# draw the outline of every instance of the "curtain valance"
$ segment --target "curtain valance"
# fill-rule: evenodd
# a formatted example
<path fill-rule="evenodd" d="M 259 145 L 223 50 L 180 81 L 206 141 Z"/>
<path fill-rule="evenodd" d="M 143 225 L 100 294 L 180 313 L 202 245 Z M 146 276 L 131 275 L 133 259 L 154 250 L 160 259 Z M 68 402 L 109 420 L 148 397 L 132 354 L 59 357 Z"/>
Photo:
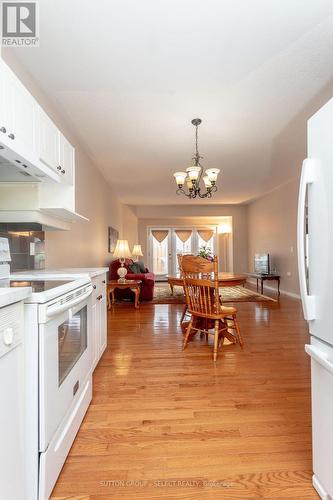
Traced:
<path fill-rule="evenodd" d="M 190 238 L 192 234 L 192 230 L 175 230 L 175 232 L 178 238 L 184 243 Z"/>
<path fill-rule="evenodd" d="M 167 230 L 152 230 L 152 234 L 155 239 L 160 243 L 168 236 L 169 231 Z"/>
<path fill-rule="evenodd" d="M 207 229 L 203 230 L 198 230 L 198 233 L 201 238 L 206 242 L 208 242 L 212 237 L 214 233 L 214 231 L 212 230 Z"/>

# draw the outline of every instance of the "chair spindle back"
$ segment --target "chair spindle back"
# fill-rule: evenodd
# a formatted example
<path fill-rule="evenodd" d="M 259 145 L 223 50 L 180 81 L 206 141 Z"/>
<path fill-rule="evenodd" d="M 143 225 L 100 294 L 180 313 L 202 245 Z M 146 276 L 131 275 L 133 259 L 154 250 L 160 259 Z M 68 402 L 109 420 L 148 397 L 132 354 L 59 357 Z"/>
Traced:
<path fill-rule="evenodd" d="M 219 286 L 218 279 L 218 267 L 217 256 L 214 257 L 213 262 L 198 256 L 183 255 L 181 261 L 181 266 L 187 306 L 190 313 L 196 315 L 213 318 L 220 312 Z"/>

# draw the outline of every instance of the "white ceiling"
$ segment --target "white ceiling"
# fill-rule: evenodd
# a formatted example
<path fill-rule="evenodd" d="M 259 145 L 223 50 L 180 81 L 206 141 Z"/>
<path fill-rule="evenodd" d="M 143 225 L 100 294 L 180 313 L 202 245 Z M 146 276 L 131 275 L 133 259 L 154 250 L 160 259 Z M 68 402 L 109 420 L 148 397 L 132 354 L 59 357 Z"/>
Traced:
<path fill-rule="evenodd" d="M 273 167 L 284 173 L 272 172 L 272 145 L 293 118 L 333 77 L 333 1 L 327 0 L 40 0 L 40 49 L 12 49 L 20 61 L 71 122 L 75 131 L 95 162 L 116 189 L 122 201 L 133 205 L 189 203 L 187 199 L 176 195 L 172 173 L 190 166 L 194 145 L 191 118 L 202 117 L 199 140 L 204 166 L 221 168 L 220 189 L 213 199 L 213 203 L 239 203 L 254 197 L 294 176 L 298 166 L 291 163 L 290 169 Z"/>

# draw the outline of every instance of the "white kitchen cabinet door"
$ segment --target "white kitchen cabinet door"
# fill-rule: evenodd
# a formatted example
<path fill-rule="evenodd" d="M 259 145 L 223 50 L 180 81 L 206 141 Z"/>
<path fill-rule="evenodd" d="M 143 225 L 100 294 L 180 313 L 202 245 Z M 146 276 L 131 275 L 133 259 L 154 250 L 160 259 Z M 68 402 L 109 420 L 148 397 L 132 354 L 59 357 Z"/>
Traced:
<path fill-rule="evenodd" d="M 51 168 L 59 173 L 61 169 L 59 162 L 59 130 L 45 112 L 39 107 L 39 117 L 38 121 L 39 135 L 39 159 L 42 163 Z"/>
<path fill-rule="evenodd" d="M 38 104 L 10 69 L 2 62 L 1 65 L 1 116 L 0 120 L 1 136 L 1 140 L 13 150 L 28 160 L 32 160 L 36 158 L 37 146 L 37 122 Z"/>
<path fill-rule="evenodd" d="M 74 159 L 75 149 L 63 135 L 59 131 L 59 166 L 62 169 L 59 169 L 61 181 L 71 185 L 74 184 Z"/>
<path fill-rule="evenodd" d="M 93 362 L 92 366 L 94 370 L 107 345 L 107 311 L 106 288 L 106 275 L 105 273 L 92 278 L 93 291 L 92 298 L 92 342 Z"/>
<path fill-rule="evenodd" d="M 92 322 L 91 320 L 92 329 L 91 333 L 92 353 L 92 370 L 94 370 L 98 362 L 99 356 L 99 321 L 98 308 L 96 298 L 96 294 L 93 298 L 93 300 L 91 314 Z"/>
<path fill-rule="evenodd" d="M 3 142 L 3 140 L 7 141 L 8 116 L 7 118 L 8 112 L 7 108 L 9 103 L 6 103 L 5 92 L 5 88 L 6 68 L 3 62 L 0 59 L 0 141 Z"/>
<path fill-rule="evenodd" d="M 38 104 L 17 78 L 14 74 L 9 74 L 6 82 L 10 115 L 8 137 L 15 144 L 14 149 L 29 160 L 35 157 L 37 149 L 36 125 L 38 109 Z"/>
<path fill-rule="evenodd" d="M 106 293 L 104 292 L 102 298 L 99 303 L 99 329 L 100 333 L 99 340 L 99 356 L 100 358 L 106 348 L 107 344 L 107 308 Z"/>

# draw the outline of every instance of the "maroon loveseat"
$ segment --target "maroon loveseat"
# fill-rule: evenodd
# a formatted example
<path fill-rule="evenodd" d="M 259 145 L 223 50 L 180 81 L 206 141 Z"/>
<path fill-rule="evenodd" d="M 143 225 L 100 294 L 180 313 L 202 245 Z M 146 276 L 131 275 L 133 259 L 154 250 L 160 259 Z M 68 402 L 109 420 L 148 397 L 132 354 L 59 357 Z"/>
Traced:
<path fill-rule="evenodd" d="M 146 269 L 146 273 L 133 274 L 129 267 L 133 262 L 131 259 L 126 259 L 124 265 L 128 272 L 125 279 L 132 280 L 142 280 L 141 286 L 140 299 L 142 301 L 149 301 L 153 300 L 154 284 L 155 280 L 155 276 Z M 117 271 L 120 266 L 119 260 L 118 259 L 111 262 L 109 270 L 109 280 L 118 280 L 119 276 L 118 277 Z M 134 294 L 128 289 L 115 289 L 115 297 L 119 299 L 130 299 L 134 300 Z"/>

